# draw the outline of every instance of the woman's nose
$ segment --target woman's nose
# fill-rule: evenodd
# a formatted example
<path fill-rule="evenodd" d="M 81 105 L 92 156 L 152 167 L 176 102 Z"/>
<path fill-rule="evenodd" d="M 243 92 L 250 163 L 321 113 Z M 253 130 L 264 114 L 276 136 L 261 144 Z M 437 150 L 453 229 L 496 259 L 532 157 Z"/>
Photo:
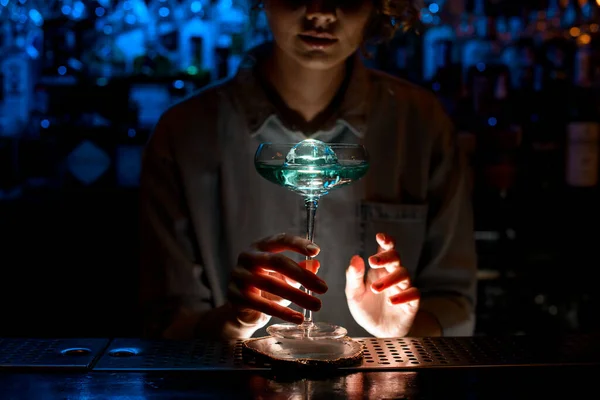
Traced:
<path fill-rule="evenodd" d="M 337 18 L 336 13 L 336 8 L 335 1 L 327 0 L 308 0 L 306 7 L 306 18 L 315 24 L 315 27 L 321 27 L 329 25 L 335 22 Z"/>

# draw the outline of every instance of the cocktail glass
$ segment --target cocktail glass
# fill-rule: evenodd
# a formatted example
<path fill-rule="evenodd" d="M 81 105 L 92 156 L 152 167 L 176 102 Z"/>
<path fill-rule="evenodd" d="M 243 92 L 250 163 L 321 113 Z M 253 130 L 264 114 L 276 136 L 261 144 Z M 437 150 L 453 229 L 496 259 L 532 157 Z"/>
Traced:
<path fill-rule="evenodd" d="M 369 169 L 369 163 L 368 154 L 364 146 L 357 144 L 329 144 L 313 139 L 308 139 L 295 144 L 264 143 L 260 144 L 255 155 L 255 168 L 261 176 L 271 182 L 288 189 L 303 196 L 307 215 L 306 238 L 310 241 L 314 241 L 314 233 L 315 215 L 321 198 L 333 190 L 350 184 L 362 178 Z M 300 325 L 289 323 L 273 324 L 266 329 L 271 336 L 286 339 L 335 339 L 345 337 L 348 331 L 343 327 L 325 322 L 314 322 L 311 310 L 304 309 L 304 321 Z M 311 291 L 304 288 L 305 292 L 311 295 Z"/>

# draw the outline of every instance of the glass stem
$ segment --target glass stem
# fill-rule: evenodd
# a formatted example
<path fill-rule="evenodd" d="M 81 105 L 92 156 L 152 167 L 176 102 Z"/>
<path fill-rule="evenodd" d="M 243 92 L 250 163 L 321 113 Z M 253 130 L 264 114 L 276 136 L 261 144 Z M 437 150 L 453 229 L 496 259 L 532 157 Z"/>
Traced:
<path fill-rule="evenodd" d="M 314 231 L 315 217 L 316 211 L 318 207 L 318 199 L 308 199 L 305 201 L 305 205 L 307 213 L 306 238 L 312 242 L 314 238 Z M 312 311 L 304 308 L 304 321 L 303 326 L 312 325 Z M 312 291 L 305 288 L 303 289 L 308 295 L 312 295 Z M 313 258 L 309 256 L 305 256 L 307 261 Z"/>

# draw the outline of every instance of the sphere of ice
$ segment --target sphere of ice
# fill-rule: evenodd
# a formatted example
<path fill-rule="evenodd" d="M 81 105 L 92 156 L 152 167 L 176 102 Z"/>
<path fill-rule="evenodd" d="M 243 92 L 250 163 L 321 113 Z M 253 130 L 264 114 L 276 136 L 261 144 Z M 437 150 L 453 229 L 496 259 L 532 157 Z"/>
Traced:
<path fill-rule="evenodd" d="M 330 165 L 334 165 L 338 163 L 337 157 L 334 151 L 326 143 L 313 139 L 307 139 L 294 146 L 288 153 L 286 157 L 285 165 L 308 165 L 313 166 Z"/>

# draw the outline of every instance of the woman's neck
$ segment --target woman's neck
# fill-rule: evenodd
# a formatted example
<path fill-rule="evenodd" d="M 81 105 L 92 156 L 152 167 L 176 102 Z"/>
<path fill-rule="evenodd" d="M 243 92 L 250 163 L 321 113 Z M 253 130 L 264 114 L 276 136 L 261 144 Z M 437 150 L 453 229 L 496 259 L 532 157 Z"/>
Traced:
<path fill-rule="evenodd" d="M 310 122 L 330 104 L 343 83 L 346 72 L 346 63 L 327 70 L 307 69 L 275 47 L 264 65 L 264 76 L 275 89 L 289 108 L 299 114 L 306 122 Z"/>

